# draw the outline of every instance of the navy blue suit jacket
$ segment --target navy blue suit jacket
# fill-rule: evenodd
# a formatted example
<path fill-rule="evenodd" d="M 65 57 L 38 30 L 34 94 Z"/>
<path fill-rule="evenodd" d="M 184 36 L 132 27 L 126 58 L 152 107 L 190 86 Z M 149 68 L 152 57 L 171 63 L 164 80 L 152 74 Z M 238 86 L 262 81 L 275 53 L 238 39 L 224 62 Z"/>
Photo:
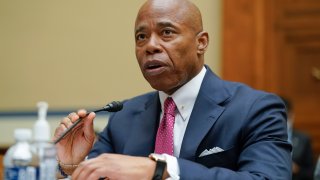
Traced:
<path fill-rule="evenodd" d="M 291 146 L 287 141 L 286 113 L 283 102 L 275 95 L 251 89 L 243 84 L 225 81 L 218 78 L 207 66 L 207 71 L 202 84 L 186 129 L 181 148 L 180 156 L 178 159 L 181 179 L 206 179 L 231 180 L 268 179 L 273 180 L 280 179 L 287 180 L 291 179 Z M 123 110 L 113 114 L 110 118 L 107 126 L 100 135 L 98 140 L 89 155 L 89 159 L 103 153 L 116 153 L 137 156 L 147 156 L 154 151 L 155 139 L 159 122 L 160 110 L 160 104 L 158 92 L 151 92 L 126 101 Z M 206 156 L 198 157 L 204 151 L 214 147 L 221 147 L 224 151 Z"/>

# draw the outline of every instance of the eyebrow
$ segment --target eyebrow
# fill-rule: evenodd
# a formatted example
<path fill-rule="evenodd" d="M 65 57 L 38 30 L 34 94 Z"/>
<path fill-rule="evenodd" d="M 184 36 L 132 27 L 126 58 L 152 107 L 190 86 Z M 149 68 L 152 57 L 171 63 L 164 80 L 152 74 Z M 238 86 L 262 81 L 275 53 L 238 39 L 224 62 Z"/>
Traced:
<path fill-rule="evenodd" d="M 164 27 L 168 27 L 177 28 L 174 24 L 170 22 L 165 21 L 163 22 L 159 22 L 157 23 L 157 27 L 163 28 Z M 145 30 L 143 29 L 147 29 L 147 25 L 143 24 L 139 26 L 138 26 L 135 31 L 135 34 L 139 32 Z"/>
<path fill-rule="evenodd" d="M 169 22 L 160 22 L 156 24 L 158 25 L 156 26 L 161 27 L 171 27 L 175 28 L 176 27 L 173 23 Z"/>
<path fill-rule="evenodd" d="M 137 29 L 136 27 L 135 34 L 137 34 L 139 32 L 144 30 L 145 28 L 146 30 L 146 26 L 145 25 L 141 25 L 140 27 L 139 25 Z"/>

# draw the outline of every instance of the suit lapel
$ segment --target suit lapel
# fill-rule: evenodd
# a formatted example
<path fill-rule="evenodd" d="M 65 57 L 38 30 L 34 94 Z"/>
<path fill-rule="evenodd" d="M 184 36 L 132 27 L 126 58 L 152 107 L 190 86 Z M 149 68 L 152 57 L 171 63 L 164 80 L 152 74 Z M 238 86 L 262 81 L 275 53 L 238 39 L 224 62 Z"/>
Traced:
<path fill-rule="evenodd" d="M 154 93 L 156 94 L 146 102 L 141 110 L 137 114 L 136 116 L 132 117 L 134 121 L 132 125 L 132 132 L 130 137 L 129 137 L 124 149 L 124 153 L 126 154 L 140 156 L 147 156 L 154 151 L 154 140 L 156 135 L 158 122 L 159 122 L 160 104 L 159 100 L 158 93 Z"/>
<path fill-rule="evenodd" d="M 194 160 L 197 149 L 202 140 L 218 119 L 225 109 L 221 104 L 227 100 L 230 96 L 223 86 L 223 81 L 218 78 L 207 66 L 207 71 L 201 87 L 186 129 L 181 148 L 180 157 L 185 159 Z M 132 133 L 127 142 L 124 149 L 124 154 L 140 156 L 147 156 L 154 151 L 155 138 L 159 122 L 160 104 L 158 94 L 157 92 L 146 101 L 140 103 L 145 105 L 136 105 L 140 107 L 132 118 L 133 121 L 132 126 Z"/>
<path fill-rule="evenodd" d="M 193 111 L 189 120 L 182 144 L 180 153 L 180 157 L 183 158 L 187 159 L 194 160 L 197 148 L 204 137 L 214 124 L 224 110 L 224 107 L 221 107 L 211 102 L 207 99 L 201 95 L 199 94 L 201 96 L 198 96 L 197 101 L 194 107 Z"/>
<path fill-rule="evenodd" d="M 202 84 L 197 98 L 191 115 L 185 132 L 182 144 L 180 153 L 180 157 L 185 159 L 194 160 L 195 158 L 196 152 L 199 145 L 205 136 L 215 123 L 226 108 L 220 105 L 224 102 L 229 98 L 229 94 L 223 87 L 223 81 L 218 78 L 207 66 L 207 72 L 204 79 Z"/>

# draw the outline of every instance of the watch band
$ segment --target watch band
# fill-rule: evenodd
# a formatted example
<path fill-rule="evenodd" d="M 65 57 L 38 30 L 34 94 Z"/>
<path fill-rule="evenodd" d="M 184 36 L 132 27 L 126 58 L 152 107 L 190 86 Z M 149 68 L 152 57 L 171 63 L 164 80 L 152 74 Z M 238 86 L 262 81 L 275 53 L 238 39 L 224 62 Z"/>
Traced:
<path fill-rule="evenodd" d="M 156 161 L 156 166 L 153 178 L 151 179 L 154 180 L 162 180 L 163 174 L 166 166 L 166 162 L 165 161 L 157 160 Z"/>

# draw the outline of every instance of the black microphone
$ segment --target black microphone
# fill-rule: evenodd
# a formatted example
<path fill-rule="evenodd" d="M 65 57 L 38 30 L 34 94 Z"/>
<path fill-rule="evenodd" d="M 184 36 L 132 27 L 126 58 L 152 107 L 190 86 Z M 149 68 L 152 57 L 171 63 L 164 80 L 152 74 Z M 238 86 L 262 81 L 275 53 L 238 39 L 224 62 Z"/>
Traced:
<path fill-rule="evenodd" d="M 123 106 L 123 103 L 119 101 L 114 101 L 106 105 L 100 109 L 93 111 L 95 113 L 103 111 L 114 112 L 116 112 L 122 110 Z M 84 119 L 80 118 L 76 121 L 76 122 L 66 130 L 63 133 L 58 139 L 54 141 L 54 144 L 56 144 L 61 140 L 76 126 Z M 91 113 L 89 112 L 87 113 L 86 113 L 85 117 L 89 115 Z"/>
<path fill-rule="evenodd" d="M 123 107 L 123 103 L 119 101 L 114 101 L 110 103 L 103 107 L 103 108 L 93 111 L 94 112 L 96 112 L 94 113 L 102 111 L 115 112 L 120 111 Z M 88 112 L 87 115 L 89 114 Z"/>

